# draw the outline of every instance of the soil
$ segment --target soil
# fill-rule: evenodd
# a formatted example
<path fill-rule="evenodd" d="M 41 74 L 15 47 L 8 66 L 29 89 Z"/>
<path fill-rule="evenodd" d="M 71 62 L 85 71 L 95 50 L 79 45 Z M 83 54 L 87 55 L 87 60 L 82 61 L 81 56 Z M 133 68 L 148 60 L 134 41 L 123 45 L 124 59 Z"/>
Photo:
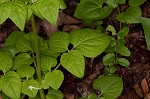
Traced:
<path fill-rule="evenodd" d="M 129 67 L 125 67 L 117 66 L 117 70 L 115 73 L 120 76 L 123 80 L 124 88 L 122 94 L 116 99 L 144 99 L 144 97 L 147 97 L 147 99 L 150 99 L 150 89 L 149 91 L 150 85 L 150 52 L 147 48 L 143 29 L 141 24 L 131 24 L 127 26 L 130 28 L 130 32 L 128 34 L 126 38 L 126 46 L 130 49 L 131 53 L 131 56 L 127 58 L 130 62 L 130 66 Z M 103 74 L 103 65 L 101 60 L 103 55 L 101 55 L 97 57 L 92 59 L 88 58 L 86 58 L 86 63 L 85 76 L 81 79 L 78 78 L 74 76 L 67 71 L 62 67 L 58 68 L 61 69 L 64 73 L 65 79 L 60 89 L 64 94 L 65 98 L 63 99 L 76 99 L 79 97 L 83 96 L 83 97 L 87 96 L 92 92 L 97 92 L 91 87 L 92 83 L 98 76 Z M 39 35 L 45 39 L 48 39 L 51 35 L 53 33 L 57 31 L 61 31 L 70 32 L 77 29 L 84 28 L 96 28 L 96 24 L 87 25 L 85 24 L 80 20 L 73 17 L 74 12 L 80 0 L 65 0 L 65 1 L 67 5 L 67 9 L 60 11 L 57 25 L 53 26 L 48 22 L 46 20 L 42 20 L 36 17 L 36 25 Z M 1 26 L 0 24 L 0 47 L 3 47 L 3 44 L 10 33 L 14 31 L 19 30 L 18 28 L 11 20 L 7 19 Z M 118 31 L 119 29 L 119 24 L 116 19 L 117 14 L 117 9 L 114 9 L 108 20 L 107 18 L 103 20 L 103 28 L 107 28 L 108 24 L 112 24 Z M 141 6 L 142 12 L 142 16 L 145 17 L 150 18 L 150 0 L 148 0 L 142 5 Z M 28 32 L 32 31 L 30 22 L 29 20 L 26 24 L 24 32 Z M 128 8 L 128 4 L 124 4 L 119 6 L 122 12 Z"/>

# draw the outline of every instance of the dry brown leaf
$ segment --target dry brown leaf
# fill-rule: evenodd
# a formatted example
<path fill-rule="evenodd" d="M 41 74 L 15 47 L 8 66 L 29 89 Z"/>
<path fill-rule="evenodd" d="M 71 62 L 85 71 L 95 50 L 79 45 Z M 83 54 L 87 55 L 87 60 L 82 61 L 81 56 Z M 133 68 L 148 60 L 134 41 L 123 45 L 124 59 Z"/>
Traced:
<path fill-rule="evenodd" d="M 146 79 L 144 78 L 141 83 L 142 90 L 145 97 L 148 93 L 149 91 L 149 89 Z"/>
<path fill-rule="evenodd" d="M 150 99 L 150 93 L 149 93 L 143 98 L 146 99 Z"/>
<path fill-rule="evenodd" d="M 134 87 L 136 94 L 140 96 L 141 97 L 143 97 L 142 91 L 138 84 L 136 83 L 134 86 Z"/>

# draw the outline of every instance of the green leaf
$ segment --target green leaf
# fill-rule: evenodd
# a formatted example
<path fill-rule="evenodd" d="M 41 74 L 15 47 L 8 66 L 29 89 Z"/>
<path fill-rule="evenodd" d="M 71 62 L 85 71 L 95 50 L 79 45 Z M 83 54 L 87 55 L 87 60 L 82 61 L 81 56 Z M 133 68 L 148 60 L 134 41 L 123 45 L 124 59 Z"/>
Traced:
<path fill-rule="evenodd" d="M 106 66 L 113 63 L 113 62 L 115 58 L 115 54 L 113 53 L 110 53 L 106 54 L 103 58 L 103 62 L 105 66 Z"/>
<path fill-rule="evenodd" d="M 110 25 L 107 25 L 109 26 L 105 29 L 108 31 L 112 32 L 112 35 L 116 35 L 116 31 L 114 27 Z"/>
<path fill-rule="evenodd" d="M 29 65 L 32 63 L 33 63 L 34 59 L 32 58 L 31 57 L 28 53 L 22 53 L 20 54 L 19 54 L 15 57 L 14 62 L 12 69 L 15 70 L 17 69 L 24 64 Z"/>
<path fill-rule="evenodd" d="M 22 78 L 26 77 L 27 79 L 33 76 L 35 72 L 35 69 L 32 67 L 27 65 L 24 65 L 20 66 L 17 70 L 17 72 L 20 76 Z"/>
<path fill-rule="evenodd" d="M 21 88 L 21 79 L 19 75 L 15 72 L 13 71 L 9 71 L 11 72 L 6 73 L 6 75 L 5 75 L 1 78 L 2 82 L 2 91 L 8 96 L 14 99 L 19 99 L 20 98 Z"/>
<path fill-rule="evenodd" d="M 16 43 L 16 47 L 18 51 L 25 52 L 32 51 L 33 53 L 33 43 L 34 43 L 33 39 L 33 35 L 31 33 L 27 33 L 29 34 L 26 34 L 19 39 L 18 39 Z M 32 42 L 31 43 L 31 41 L 32 41 Z"/>
<path fill-rule="evenodd" d="M 11 45 L 15 45 L 16 44 L 16 40 L 17 40 L 24 35 L 26 34 L 24 32 L 16 31 L 14 32 L 13 32 L 9 35 L 4 44 L 5 47 Z"/>
<path fill-rule="evenodd" d="M 45 0 L 40 0 L 36 1 L 36 7 L 37 9 L 44 18 L 49 21 L 52 25 L 56 25 L 57 20 L 58 16 L 59 8 L 60 4 L 58 0 L 49 0 L 45 2 Z"/>
<path fill-rule="evenodd" d="M 50 56 L 42 55 L 41 60 L 41 70 L 43 70 L 43 71 L 47 70 L 51 71 L 51 67 L 53 67 L 57 65 L 57 61 L 56 58 L 54 58 Z"/>
<path fill-rule="evenodd" d="M 129 31 L 129 28 L 127 27 L 123 27 L 123 29 L 121 29 L 118 33 L 119 40 L 120 39 L 124 39 L 125 37 L 125 35 L 126 37 Z"/>
<path fill-rule="evenodd" d="M 139 6 L 145 2 L 147 0 L 129 0 L 129 5 L 132 6 Z"/>
<path fill-rule="evenodd" d="M 101 54 L 108 46 L 110 40 L 108 39 L 110 38 L 105 35 L 101 33 L 98 32 L 100 31 L 89 29 L 79 29 L 81 30 L 76 30 L 71 33 L 70 36 L 71 43 L 73 44 L 74 48 L 84 55 L 84 56 L 89 57 L 95 57 Z"/>
<path fill-rule="evenodd" d="M 112 8 L 116 8 L 118 5 L 119 4 L 125 4 L 125 0 L 107 0 L 107 2 L 106 2 L 108 5 L 114 7 Z"/>
<path fill-rule="evenodd" d="M 130 63 L 127 59 L 123 58 L 119 58 L 117 61 L 117 63 L 121 65 L 121 66 L 125 66 L 126 67 L 130 65 Z"/>
<path fill-rule="evenodd" d="M 150 36 L 150 28 L 149 30 L 150 24 L 150 18 L 144 18 L 143 16 L 142 21 L 142 25 L 144 29 L 144 33 L 147 45 L 147 46 L 150 51 L 150 38 L 149 40 Z"/>
<path fill-rule="evenodd" d="M 76 76 L 80 78 L 82 78 L 84 76 L 85 64 L 83 55 L 79 52 L 75 50 L 73 50 L 68 53 L 66 53 L 62 54 L 60 61 L 61 65 L 71 73 Z"/>
<path fill-rule="evenodd" d="M 1 69 L 4 73 L 4 74 L 8 71 L 9 71 L 12 66 L 13 62 L 12 57 L 8 54 L 6 52 L 0 51 L 0 71 Z"/>
<path fill-rule="evenodd" d="M 109 99 L 114 99 L 118 97 L 121 93 L 123 89 L 123 83 L 121 78 L 120 77 L 112 76 L 102 76 L 98 78 L 99 79 L 94 80 L 93 85 L 94 89 L 99 90 L 100 90 L 102 95 L 103 95 L 104 98 Z"/>
<path fill-rule="evenodd" d="M 16 2 L 18 1 L 14 2 L 10 2 L 10 7 L 11 5 L 10 9 L 11 9 L 9 17 L 23 32 L 25 24 L 27 17 L 27 8 L 26 4 L 22 3 L 24 2 L 18 2 L 20 1 Z"/>
<path fill-rule="evenodd" d="M 0 4 L 4 2 L 11 1 L 9 0 L 0 0 Z"/>
<path fill-rule="evenodd" d="M 48 55 L 54 58 L 58 58 L 56 57 L 60 56 L 60 52 L 56 52 L 52 50 L 48 49 L 50 50 L 44 51 L 43 50 L 42 55 Z"/>
<path fill-rule="evenodd" d="M 27 95 L 32 98 L 34 98 L 36 96 L 39 89 L 39 83 L 35 80 L 30 80 L 26 82 L 22 82 L 22 91 L 21 92 L 26 95 Z"/>
<path fill-rule="evenodd" d="M 97 99 L 97 95 L 95 93 L 91 93 L 87 98 L 88 99 Z"/>
<path fill-rule="evenodd" d="M 108 66 L 110 67 L 105 67 L 104 70 L 105 75 L 111 75 L 118 69 L 114 66 Z"/>
<path fill-rule="evenodd" d="M 70 44 L 69 39 L 69 34 L 65 32 L 55 32 L 57 33 L 53 33 L 50 38 L 48 43 L 49 45 L 50 50 L 52 50 L 56 52 L 64 52 L 68 50 L 69 42 Z"/>
<path fill-rule="evenodd" d="M 112 10 L 112 8 L 113 7 L 109 6 L 102 7 L 103 4 L 106 3 L 107 0 L 81 0 L 78 6 L 77 7 L 77 8 L 74 15 L 76 18 L 83 19 L 92 19 L 96 20 L 98 19 L 102 19 L 106 17 L 111 14 Z"/>
<path fill-rule="evenodd" d="M 117 16 L 117 20 L 124 23 L 130 23 L 128 24 L 133 23 L 140 23 L 141 21 L 141 15 L 142 13 L 140 8 L 138 7 L 130 7 L 125 11 L 127 12 L 122 12 Z"/>
<path fill-rule="evenodd" d="M 30 19 L 31 15 L 32 17 L 33 11 L 32 6 L 31 5 L 27 5 L 27 19 Z"/>
<path fill-rule="evenodd" d="M 65 9 L 66 8 L 66 4 L 65 4 L 64 0 L 58 0 L 60 4 L 60 9 Z"/>
<path fill-rule="evenodd" d="M 47 96 L 46 94 L 46 99 L 63 99 L 63 93 L 61 91 L 52 89 L 49 89 L 48 92 Z"/>
<path fill-rule="evenodd" d="M 121 54 L 123 56 L 130 56 L 131 54 L 130 50 L 125 46 L 120 46 L 118 49 L 119 54 Z"/>
<path fill-rule="evenodd" d="M 55 70 L 51 72 L 48 72 L 45 76 L 44 82 L 46 83 L 51 87 L 56 90 L 60 87 L 64 79 L 64 76 L 62 72 L 58 70 Z"/>

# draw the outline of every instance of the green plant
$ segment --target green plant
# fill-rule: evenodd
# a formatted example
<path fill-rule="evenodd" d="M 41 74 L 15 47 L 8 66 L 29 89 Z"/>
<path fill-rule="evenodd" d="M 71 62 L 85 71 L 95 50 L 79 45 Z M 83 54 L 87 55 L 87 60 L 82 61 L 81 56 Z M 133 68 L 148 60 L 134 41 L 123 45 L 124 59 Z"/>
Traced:
<path fill-rule="evenodd" d="M 124 0 L 81 0 L 75 12 L 74 16 L 80 19 L 83 19 L 85 22 L 90 23 L 97 21 L 97 29 L 102 31 L 101 27 L 100 27 L 102 19 L 106 18 L 109 19 L 109 15 L 112 13 L 113 9 L 117 8 L 118 10 L 118 14 L 117 19 L 120 23 L 120 29 L 118 33 L 117 33 L 115 29 L 112 25 L 108 25 L 107 29 L 105 30 L 111 32 L 110 43 L 108 47 L 105 51 L 105 53 L 108 53 L 103 57 L 104 69 L 104 76 L 101 77 L 101 76 L 93 82 L 93 88 L 100 91 L 102 93 L 96 97 L 93 95 L 86 98 L 89 99 L 90 99 L 91 96 L 94 99 L 113 99 L 119 96 L 121 93 L 123 89 L 123 83 L 121 79 L 121 78 L 114 76 L 114 74 L 113 74 L 116 70 L 116 65 L 118 64 L 122 66 L 129 66 L 130 64 L 130 62 L 124 57 L 127 57 L 131 55 L 130 51 L 125 45 L 126 42 L 124 38 L 128 34 L 129 30 L 129 28 L 127 27 L 123 27 L 124 25 L 134 23 L 140 23 L 142 18 L 141 15 L 141 9 L 138 7 L 146 1 L 144 0 L 136 0 L 136 2 L 133 0 L 129 0 L 128 2 L 130 6 L 126 11 L 127 12 L 120 12 L 119 5 L 124 4 L 128 1 Z M 146 20 L 143 19 L 143 23 L 147 24 Z M 113 81 L 115 81 L 116 85 L 114 84 L 113 86 Z M 101 22 L 100 25 L 98 22 Z M 148 31 L 147 27 L 145 27 L 147 30 Z M 112 23 L 111 20 L 110 23 Z"/>
<path fill-rule="evenodd" d="M 48 40 L 44 40 L 38 36 L 36 32 L 34 18 L 34 14 L 40 18 L 48 20 L 54 26 L 56 23 L 59 9 L 65 8 L 65 3 L 61 0 L 47 0 L 45 3 L 45 0 L 14 0 L 12 1 L 8 0 L 0 1 L 0 25 L 9 17 L 21 30 L 21 31 L 16 31 L 10 34 L 4 43 L 4 47 L 0 49 L 0 69 L 3 73 L 3 75 L 0 75 L 0 91 L 2 95 L 2 98 L 21 99 L 26 95 L 30 98 L 39 99 L 62 99 L 63 95 L 58 89 L 61 85 L 64 79 L 63 71 L 58 70 L 58 66 L 63 66 L 67 70 L 74 75 L 80 78 L 84 77 L 85 64 L 84 57 L 95 57 L 99 55 L 108 47 L 109 41 L 109 37 L 97 30 L 87 29 L 82 29 L 71 32 L 70 34 L 65 32 L 57 32 L 53 34 Z M 27 33 L 22 32 L 24 29 L 26 20 L 31 20 L 33 32 Z M 58 56 L 60 56 L 60 60 L 57 62 Z M 48 90 L 48 93 L 45 93 L 44 90 Z M 39 95 L 37 94 L 39 91 Z"/>

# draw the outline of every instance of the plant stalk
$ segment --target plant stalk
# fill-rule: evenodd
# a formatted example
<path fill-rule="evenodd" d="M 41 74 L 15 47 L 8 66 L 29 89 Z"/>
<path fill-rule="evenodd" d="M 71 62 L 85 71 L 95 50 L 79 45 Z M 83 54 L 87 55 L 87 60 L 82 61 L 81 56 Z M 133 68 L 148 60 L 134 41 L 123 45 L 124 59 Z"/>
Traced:
<path fill-rule="evenodd" d="M 36 61 L 36 65 L 37 71 L 36 69 L 37 72 L 37 76 L 40 87 L 42 85 L 42 81 L 41 70 L 41 63 L 39 49 L 39 44 L 38 46 L 39 42 L 38 37 L 36 30 L 35 22 L 34 18 L 34 14 L 32 14 L 31 19 L 31 23 L 34 37 L 34 44 L 35 42 L 34 47 L 34 51 L 36 55 L 35 54 Z M 45 99 L 45 95 L 43 89 L 40 89 L 39 91 L 41 99 Z"/>

